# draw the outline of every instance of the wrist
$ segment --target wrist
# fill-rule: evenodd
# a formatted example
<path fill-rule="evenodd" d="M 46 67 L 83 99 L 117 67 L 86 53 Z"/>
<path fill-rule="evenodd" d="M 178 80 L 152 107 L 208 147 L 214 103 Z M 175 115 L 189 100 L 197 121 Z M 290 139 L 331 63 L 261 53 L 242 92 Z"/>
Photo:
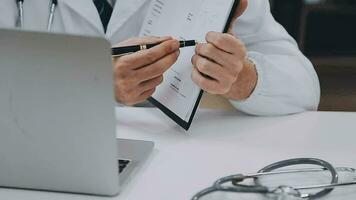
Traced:
<path fill-rule="evenodd" d="M 256 87 L 258 78 L 258 74 L 254 62 L 247 58 L 244 62 L 243 64 L 243 68 L 234 84 L 232 86 L 229 92 L 224 95 L 222 95 L 226 98 L 233 100 L 244 100 L 251 96 Z"/>

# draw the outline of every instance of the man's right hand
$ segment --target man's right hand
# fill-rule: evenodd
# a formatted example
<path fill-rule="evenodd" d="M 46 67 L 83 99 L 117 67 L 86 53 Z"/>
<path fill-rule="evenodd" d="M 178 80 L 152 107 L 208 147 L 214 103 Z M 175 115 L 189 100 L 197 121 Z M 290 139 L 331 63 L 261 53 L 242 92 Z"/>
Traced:
<path fill-rule="evenodd" d="M 156 87 L 162 83 L 163 79 L 163 73 L 175 63 L 179 55 L 179 42 L 169 37 L 145 37 L 143 38 L 136 38 L 127 40 L 119 44 L 119 46 L 137 45 L 155 43 L 161 43 L 161 44 L 150 49 L 141 51 L 113 59 L 115 87 L 115 94 L 117 102 L 127 105 L 132 105 L 143 102 L 155 92 Z"/>

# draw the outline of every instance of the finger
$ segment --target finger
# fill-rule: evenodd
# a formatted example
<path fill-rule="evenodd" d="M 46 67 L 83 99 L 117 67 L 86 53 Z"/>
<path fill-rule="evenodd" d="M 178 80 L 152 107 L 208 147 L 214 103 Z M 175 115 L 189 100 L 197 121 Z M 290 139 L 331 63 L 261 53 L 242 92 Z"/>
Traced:
<path fill-rule="evenodd" d="M 115 92 L 116 101 L 120 103 L 124 104 L 128 106 L 135 105 L 133 104 L 139 103 L 136 100 L 139 95 L 140 94 L 135 93 L 135 87 L 131 88 L 117 88 Z"/>
<path fill-rule="evenodd" d="M 206 40 L 207 42 L 212 44 L 216 47 L 226 52 L 233 54 L 237 52 L 242 44 L 235 36 L 229 34 L 225 34 L 216 32 L 208 32 L 206 36 Z"/>
<path fill-rule="evenodd" d="M 237 8 L 234 13 L 234 18 L 233 16 L 234 21 L 239 17 L 247 10 L 248 4 L 248 0 L 240 0 L 239 6 Z"/>
<path fill-rule="evenodd" d="M 239 6 L 236 9 L 234 13 L 233 19 L 230 24 L 228 31 L 229 33 L 233 33 L 233 29 L 237 19 L 247 10 L 248 4 L 248 0 L 240 0 Z"/>
<path fill-rule="evenodd" d="M 230 66 L 231 64 L 231 60 L 235 60 L 236 58 L 236 56 L 232 54 L 226 52 L 219 49 L 212 44 L 208 43 L 209 44 L 198 44 L 196 47 L 196 54 L 200 55 L 213 61 L 222 66 Z"/>
<path fill-rule="evenodd" d="M 130 69 L 138 69 L 145 66 L 156 62 L 166 56 L 178 50 L 180 46 L 179 41 L 175 40 L 168 40 L 150 49 L 139 51 L 135 53 L 118 58 L 118 60 L 119 60 L 129 66 L 130 66 Z"/>
<path fill-rule="evenodd" d="M 152 44 L 153 43 L 161 43 L 165 41 L 173 39 L 173 38 L 169 36 L 160 37 L 150 36 L 146 36 L 148 37 L 135 38 L 131 38 L 120 43 L 114 46 L 115 47 L 125 46 L 134 45 Z"/>
<path fill-rule="evenodd" d="M 217 89 L 218 91 L 219 86 L 218 82 L 215 80 L 208 79 L 201 74 L 196 68 L 193 68 L 192 73 L 192 78 L 193 82 L 194 82 L 203 90 L 212 94 L 218 94 Z"/>
<path fill-rule="evenodd" d="M 240 68 L 239 64 L 240 59 L 245 59 L 246 55 L 245 56 L 246 52 L 243 48 L 239 54 L 242 56 L 227 53 L 215 47 L 214 45 L 210 44 L 198 44 L 196 48 L 196 54 L 197 54 L 208 59 L 209 60 L 214 62 L 219 65 L 223 68 L 227 70 L 230 74 L 234 74 L 238 73 Z"/>
<path fill-rule="evenodd" d="M 149 90 L 153 89 L 160 85 L 163 81 L 163 76 L 159 76 L 155 78 L 154 79 L 148 80 L 139 84 L 139 89 L 138 89 L 140 93 L 142 93 Z"/>
<path fill-rule="evenodd" d="M 137 99 L 137 103 L 138 103 L 142 102 L 146 100 L 153 95 L 156 89 L 155 88 L 150 90 L 149 90 L 142 93 Z"/>
<path fill-rule="evenodd" d="M 205 75 L 207 75 L 211 78 L 217 80 L 218 82 L 222 82 L 227 79 L 228 75 L 228 72 L 223 68 L 219 65 L 203 57 L 196 55 L 194 55 L 192 61 L 193 65 L 197 68 L 199 72 Z"/>
<path fill-rule="evenodd" d="M 180 52 L 178 51 L 176 51 L 172 53 L 151 64 L 136 70 L 135 69 L 137 78 L 141 81 L 146 81 L 157 77 L 160 76 L 168 70 L 177 60 Z"/>

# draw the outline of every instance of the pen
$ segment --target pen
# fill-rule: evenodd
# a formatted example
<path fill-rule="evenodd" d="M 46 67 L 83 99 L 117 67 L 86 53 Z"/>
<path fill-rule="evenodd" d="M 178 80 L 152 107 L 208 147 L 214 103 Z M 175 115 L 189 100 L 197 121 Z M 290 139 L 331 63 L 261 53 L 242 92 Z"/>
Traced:
<path fill-rule="evenodd" d="M 143 50 L 149 49 L 154 47 L 160 44 L 161 43 L 154 43 L 154 44 L 136 45 L 132 46 L 128 46 L 118 47 L 112 48 L 112 57 L 119 57 L 133 53 Z M 180 48 L 189 47 L 197 45 L 199 43 L 195 40 L 186 40 L 182 41 L 179 41 L 180 45 Z"/>

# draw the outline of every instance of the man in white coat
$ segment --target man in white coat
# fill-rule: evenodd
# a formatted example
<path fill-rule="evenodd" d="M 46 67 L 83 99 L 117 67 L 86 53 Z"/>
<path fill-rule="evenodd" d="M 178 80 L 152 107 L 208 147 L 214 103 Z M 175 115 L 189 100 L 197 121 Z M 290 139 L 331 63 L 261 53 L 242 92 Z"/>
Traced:
<path fill-rule="evenodd" d="M 295 42 L 282 27 L 274 19 L 271 14 L 268 0 L 241 0 L 240 6 L 235 13 L 236 19 L 230 29 L 230 34 L 226 34 L 211 32 L 206 35 L 206 43 L 196 46 L 196 53 L 192 58 L 193 65 L 192 78 L 195 83 L 208 93 L 215 95 L 230 101 L 233 106 L 246 113 L 257 115 L 277 115 L 294 113 L 317 109 L 320 96 L 320 88 L 318 78 L 312 65 L 309 61 L 299 50 Z M 104 22 L 105 17 L 97 13 L 103 10 L 98 8 L 97 0 L 59 0 L 54 18 L 52 32 L 68 33 L 73 34 L 102 36 L 110 40 L 113 46 L 122 45 L 158 42 L 163 42 L 154 48 L 122 57 L 113 61 L 115 77 L 116 99 L 120 104 L 132 105 L 143 102 L 152 95 L 158 85 L 162 82 L 164 72 L 172 66 L 179 55 L 179 46 L 178 41 L 169 37 L 156 37 L 136 38 L 146 15 L 148 5 L 153 0 L 118 0 L 114 1 L 106 0 L 113 8 L 108 20 Z M 30 0 L 24 2 L 24 30 L 46 31 L 49 12 L 48 5 L 50 0 Z M 0 27 L 14 28 L 18 19 L 18 8 L 14 0 L 2 0 L 0 7 Z M 209 75 L 210 79 L 202 74 Z"/>

